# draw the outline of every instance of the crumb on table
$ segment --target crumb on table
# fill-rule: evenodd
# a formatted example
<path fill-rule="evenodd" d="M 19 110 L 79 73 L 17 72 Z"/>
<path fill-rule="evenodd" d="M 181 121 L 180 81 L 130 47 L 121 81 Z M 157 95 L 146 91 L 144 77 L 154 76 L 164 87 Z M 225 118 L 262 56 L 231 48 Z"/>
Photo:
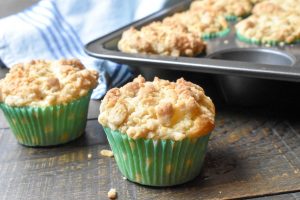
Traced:
<path fill-rule="evenodd" d="M 116 199 L 117 198 L 117 194 L 116 190 L 117 189 L 111 188 L 108 193 L 107 195 L 109 199 Z"/>
<path fill-rule="evenodd" d="M 101 150 L 100 153 L 102 156 L 111 157 L 113 157 L 114 156 L 112 151 L 110 150 L 109 150 L 103 149 L 105 150 Z"/>

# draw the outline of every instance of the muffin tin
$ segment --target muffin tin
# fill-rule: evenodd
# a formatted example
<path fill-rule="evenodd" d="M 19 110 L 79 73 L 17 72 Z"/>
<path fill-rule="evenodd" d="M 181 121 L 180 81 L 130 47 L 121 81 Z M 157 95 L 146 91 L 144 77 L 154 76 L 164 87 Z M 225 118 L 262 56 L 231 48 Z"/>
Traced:
<path fill-rule="evenodd" d="M 174 57 L 155 55 L 132 54 L 120 52 L 117 47 L 118 42 L 121 37 L 123 32 L 132 26 L 139 28 L 154 21 L 160 20 L 177 12 L 187 10 L 191 1 L 184 1 L 171 7 L 153 14 L 119 29 L 107 35 L 88 43 L 85 48 L 86 52 L 90 55 L 97 58 L 107 59 L 118 63 L 127 64 L 133 66 L 137 66 L 141 69 L 148 67 L 152 70 L 163 69 L 206 73 L 216 75 L 217 81 L 221 86 L 225 84 L 230 85 L 243 84 L 243 78 L 250 87 L 249 81 L 253 81 L 255 88 L 252 89 L 254 92 L 257 87 L 257 82 L 263 82 L 262 87 L 270 84 L 263 83 L 267 79 L 294 82 L 300 82 L 300 44 L 296 44 L 281 46 L 262 46 L 243 42 L 238 39 L 234 28 L 235 23 L 230 23 L 231 30 L 226 36 L 214 39 L 207 40 L 207 49 L 205 54 L 194 57 Z M 239 98 L 239 93 L 243 93 L 244 88 L 237 90 L 233 96 Z M 230 83 L 227 81 L 229 76 Z"/>

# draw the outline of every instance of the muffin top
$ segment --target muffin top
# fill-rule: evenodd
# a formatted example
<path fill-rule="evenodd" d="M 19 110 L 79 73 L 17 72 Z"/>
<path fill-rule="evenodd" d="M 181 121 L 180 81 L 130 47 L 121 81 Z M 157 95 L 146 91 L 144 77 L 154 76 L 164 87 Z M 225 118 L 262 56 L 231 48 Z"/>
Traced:
<path fill-rule="evenodd" d="M 133 27 L 123 33 L 121 39 L 118 44 L 118 48 L 122 51 L 128 53 L 156 54 L 170 56 L 193 56 L 198 54 L 204 51 L 207 45 L 197 36 L 191 33 L 189 33 L 186 27 L 178 23 L 171 23 L 165 24 L 161 22 L 152 22 L 152 23 L 141 28 L 141 30 L 138 30 Z"/>
<path fill-rule="evenodd" d="M 300 1 L 298 0 L 266 0 L 255 5 L 252 11 L 253 14 L 258 15 L 272 15 L 281 14 L 282 12 L 289 13 L 294 13 L 299 15 L 300 13 Z"/>
<path fill-rule="evenodd" d="M 250 0 L 251 3 L 254 4 L 260 3 L 261 2 L 266 0 Z"/>
<path fill-rule="evenodd" d="M 277 42 L 290 43 L 294 42 L 300 38 L 300 28 L 299 30 L 300 16 L 292 13 L 282 13 L 275 15 L 253 15 L 239 22 L 236 26 L 237 32 L 247 38 L 248 38 L 260 41 L 263 43 L 273 42 Z"/>
<path fill-rule="evenodd" d="M 120 88 L 113 88 L 107 93 L 100 105 L 100 114 L 98 119 L 100 124 L 113 130 L 117 130 L 126 135 L 134 139 L 140 138 L 155 139 L 169 139 L 177 141 L 186 138 L 196 138 L 210 133 L 214 127 L 215 108 L 213 103 L 210 98 L 206 96 L 204 90 L 199 86 L 187 81 L 182 78 L 173 83 L 156 77 L 153 82 L 146 82 L 142 76 L 139 76 L 132 81 Z"/>
<path fill-rule="evenodd" d="M 190 9 L 196 11 L 210 10 L 214 10 L 218 12 L 218 13 L 227 17 L 228 16 L 233 16 L 242 17 L 250 13 L 251 13 L 252 7 L 252 3 L 248 0 L 204 0 L 200 1 L 195 1 L 191 3 Z"/>
<path fill-rule="evenodd" d="M 47 106 L 63 104 L 79 98 L 85 95 L 97 85 L 98 73 L 94 70 L 87 70 L 80 61 L 76 59 L 72 59 L 68 60 L 64 59 L 58 61 L 36 60 L 26 63 L 22 63 L 14 65 L 4 79 L 0 80 L 0 101 L 11 106 Z"/>
<path fill-rule="evenodd" d="M 208 34 L 216 33 L 224 30 L 228 28 L 228 25 L 226 20 L 224 16 L 220 15 L 215 11 L 211 10 L 205 10 L 202 12 L 187 11 L 185 12 L 177 13 L 170 17 L 165 18 L 163 22 L 166 23 L 181 23 L 182 25 L 187 27 L 188 31 L 200 37 L 202 37 Z"/>

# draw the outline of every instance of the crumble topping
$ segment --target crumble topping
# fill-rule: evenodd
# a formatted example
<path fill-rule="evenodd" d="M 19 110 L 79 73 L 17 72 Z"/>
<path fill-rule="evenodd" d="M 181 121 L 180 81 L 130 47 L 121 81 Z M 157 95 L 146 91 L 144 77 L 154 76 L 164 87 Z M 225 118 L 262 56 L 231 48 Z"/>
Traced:
<path fill-rule="evenodd" d="M 33 60 L 30 62 L 17 64 L 12 67 L 6 77 L 0 81 L 0 101 L 11 106 L 48 106 L 62 104 L 66 103 L 84 96 L 97 85 L 98 73 L 95 71 L 86 69 L 80 61 L 76 59 L 64 59 L 57 61 L 37 60 Z"/>
<path fill-rule="evenodd" d="M 206 96 L 204 90 L 199 86 L 187 81 L 182 78 L 174 82 L 160 79 L 156 77 L 153 82 L 146 82 L 142 76 L 138 76 L 134 81 L 127 84 L 120 88 L 113 88 L 107 93 L 100 105 L 100 114 L 98 119 L 99 123 L 114 130 L 117 130 L 126 135 L 134 139 L 140 138 L 163 139 L 171 139 L 176 141 L 181 140 L 187 137 L 192 138 L 200 137 L 211 132 L 214 127 L 215 108 L 213 103 L 210 98 Z"/>
<path fill-rule="evenodd" d="M 187 11 L 185 12 L 177 13 L 170 17 L 168 17 L 163 20 L 163 23 L 179 23 L 186 27 L 188 31 L 198 36 L 198 37 L 202 37 L 206 35 L 206 34 L 210 34 L 220 32 L 228 28 L 228 25 L 226 20 L 224 16 L 220 15 L 217 12 L 213 11 L 205 10 L 202 12 Z"/>
<path fill-rule="evenodd" d="M 242 17 L 251 13 L 252 7 L 252 3 L 248 0 L 204 0 L 200 1 L 195 1 L 191 3 L 190 9 L 195 11 L 199 11 L 200 12 L 204 10 L 213 10 L 225 16 L 233 16 Z"/>
<path fill-rule="evenodd" d="M 300 35 L 299 22 L 300 24 L 300 16 L 292 13 L 283 13 L 276 15 L 264 15 L 256 16 L 258 15 L 253 15 L 239 22 L 236 26 L 237 32 L 247 38 L 257 40 L 263 42 L 261 43 L 266 43 L 274 41 L 279 42 L 290 43 L 294 42 L 299 39 Z"/>
<path fill-rule="evenodd" d="M 150 24 L 141 28 L 141 30 L 138 30 L 133 27 L 126 31 L 122 33 L 122 37 L 118 44 L 118 48 L 122 51 L 128 53 L 156 54 L 176 57 L 181 56 L 194 56 L 204 51 L 206 47 L 206 45 L 200 38 L 193 34 L 188 32 L 186 27 L 177 23 L 170 23 L 166 24 L 161 22 L 154 22 Z"/>

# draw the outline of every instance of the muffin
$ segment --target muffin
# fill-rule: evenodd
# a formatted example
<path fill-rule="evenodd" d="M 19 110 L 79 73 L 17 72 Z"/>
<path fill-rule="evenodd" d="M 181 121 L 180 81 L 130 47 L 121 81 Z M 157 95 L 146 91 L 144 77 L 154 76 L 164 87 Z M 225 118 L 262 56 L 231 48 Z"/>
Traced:
<path fill-rule="evenodd" d="M 267 0 L 265 1 L 264 1 L 255 5 L 252 11 L 253 14 L 258 15 L 275 15 L 285 13 L 294 13 L 299 15 L 300 13 L 300 1 L 298 0 Z"/>
<path fill-rule="evenodd" d="M 251 0 L 249 1 L 253 4 L 257 4 L 266 0 Z"/>
<path fill-rule="evenodd" d="M 174 14 L 173 16 L 165 18 L 162 23 L 179 23 L 186 27 L 188 31 L 199 37 L 203 39 L 208 39 L 225 36 L 230 31 L 228 27 L 228 24 L 224 16 L 220 15 L 216 12 L 212 10 L 204 10 L 202 13 L 198 12 L 188 11 Z"/>
<path fill-rule="evenodd" d="M 112 88 L 106 95 L 101 103 L 100 108 L 99 123 L 103 126 L 118 166 L 121 172 L 128 180 L 145 185 L 154 186 L 168 186 L 180 184 L 188 181 L 196 177 L 200 172 L 206 151 L 206 149 L 210 134 L 214 127 L 215 108 L 213 103 L 210 98 L 206 96 L 202 88 L 181 78 L 175 82 L 171 82 L 157 78 L 152 82 L 147 82 L 141 75 L 131 82 L 120 88 Z"/>
<path fill-rule="evenodd" d="M 283 14 L 271 15 L 253 15 L 241 21 L 235 26 L 236 28 L 237 35 L 239 39 L 245 42 L 259 44 L 268 44 L 272 45 L 283 44 L 288 44 L 293 43 L 299 41 L 300 33 L 299 25 L 300 21 L 300 16 L 296 14 L 290 13 L 281 13 Z"/>
<path fill-rule="evenodd" d="M 0 80 L 0 106 L 4 113 L 14 135 L 19 143 L 28 146 L 47 146 L 56 145 L 68 142 L 80 136 L 84 131 L 86 123 L 87 111 L 92 90 L 97 84 L 98 75 L 96 71 L 85 69 L 81 62 L 75 59 L 68 60 L 53 61 L 41 60 L 34 60 L 30 62 L 14 65 L 4 79 Z"/>
<path fill-rule="evenodd" d="M 253 6 L 251 2 L 248 0 L 204 0 L 200 1 L 195 1 L 191 3 L 190 10 L 194 11 L 203 12 L 203 10 L 213 10 L 220 14 L 221 15 L 225 16 L 226 19 L 230 21 L 234 21 L 238 19 L 238 18 L 242 18 L 249 15 L 251 12 Z"/>
<path fill-rule="evenodd" d="M 172 56 L 176 57 L 181 56 L 194 56 L 199 54 L 205 51 L 206 45 L 200 38 L 193 34 L 188 32 L 187 28 L 178 23 L 174 24 L 164 24 L 161 22 L 154 22 L 150 24 L 141 28 L 141 30 L 138 30 L 133 27 L 123 33 L 121 39 L 118 44 L 118 47 L 120 51 L 128 53 L 155 54 L 167 56 Z"/>

